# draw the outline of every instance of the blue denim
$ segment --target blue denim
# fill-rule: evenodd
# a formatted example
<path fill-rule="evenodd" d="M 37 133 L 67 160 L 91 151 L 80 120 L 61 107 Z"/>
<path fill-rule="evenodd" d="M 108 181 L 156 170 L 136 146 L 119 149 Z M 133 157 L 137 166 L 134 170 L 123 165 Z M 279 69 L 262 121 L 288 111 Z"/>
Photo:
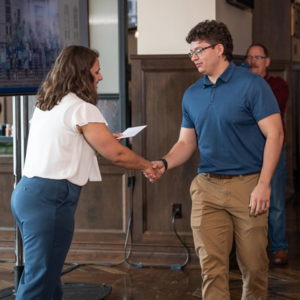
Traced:
<path fill-rule="evenodd" d="M 36 177 L 30 178 L 23 176 L 21 180 L 16 187 L 12 195 L 11 204 L 12 211 L 21 232 L 24 248 L 25 263 L 24 270 L 19 285 L 17 293 L 16 300 L 61 300 L 63 294 L 61 285 L 60 276 L 64 262 L 70 247 L 74 230 L 74 216 L 81 190 L 81 187 L 74 184 L 66 180 L 55 180 Z"/>
<path fill-rule="evenodd" d="M 288 251 L 288 244 L 286 236 L 286 221 L 285 202 L 286 180 L 286 154 L 285 145 L 283 147 L 279 161 L 273 177 L 271 183 L 272 192 L 271 193 L 269 214 L 268 225 L 268 236 L 273 246 L 267 250 L 274 252 L 280 250 Z"/>

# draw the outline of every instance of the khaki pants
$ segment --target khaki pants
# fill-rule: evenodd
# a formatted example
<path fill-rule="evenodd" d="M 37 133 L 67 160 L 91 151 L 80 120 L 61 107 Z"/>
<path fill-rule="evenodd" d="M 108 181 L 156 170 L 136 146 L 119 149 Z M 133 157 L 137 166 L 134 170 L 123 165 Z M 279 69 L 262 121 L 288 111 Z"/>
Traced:
<path fill-rule="evenodd" d="M 190 190 L 192 201 L 191 225 L 193 232 L 195 246 L 195 250 L 200 260 L 203 281 L 202 290 L 203 300 L 226 300 L 230 299 L 229 287 L 229 255 L 231 251 L 234 233 L 236 244 L 236 251 L 238 264 L 242 273 L 243 283 L 243 291 L 242 300 L 265 300 L 267 296 L 268 274 L 268 259 L 266 249 L 268 241 L 267 238 L 267 230 L 268 214 L 264 213 L 256 217 L 250 216 L 249 211 L 250 196 L 258 181 L 259 174 L 255 174 L 224 179 L 210 178 L 199 174 L 192 182 Z"/>

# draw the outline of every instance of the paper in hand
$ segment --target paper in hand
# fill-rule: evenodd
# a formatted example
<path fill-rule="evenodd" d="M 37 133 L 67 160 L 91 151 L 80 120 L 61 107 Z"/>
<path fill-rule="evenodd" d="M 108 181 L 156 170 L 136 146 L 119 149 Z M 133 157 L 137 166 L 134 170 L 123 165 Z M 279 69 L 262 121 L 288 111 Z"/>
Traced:
<path fill-rule="evenodd" d="M 127 128 L 123 133 L 123 136 L 116 138 L 117 139 L 122 139 L 132 137 L 139 133 L 142 130 L 146 127 L 148 126 L 146 125 L 144 126 L 140 126 Z"/>

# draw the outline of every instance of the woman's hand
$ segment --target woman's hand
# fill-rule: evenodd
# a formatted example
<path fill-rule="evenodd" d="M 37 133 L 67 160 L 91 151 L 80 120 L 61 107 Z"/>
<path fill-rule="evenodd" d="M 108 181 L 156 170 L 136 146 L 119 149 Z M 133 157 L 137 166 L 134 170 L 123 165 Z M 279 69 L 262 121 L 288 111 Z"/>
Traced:
<path fill-rule="evenodd" d="M 121 133 L 112 133 L 112 135 L 116 138 L 123 136 L 123 134 Z M 118 139 L 117 141 L 120 143 L 123 139 Z"/>

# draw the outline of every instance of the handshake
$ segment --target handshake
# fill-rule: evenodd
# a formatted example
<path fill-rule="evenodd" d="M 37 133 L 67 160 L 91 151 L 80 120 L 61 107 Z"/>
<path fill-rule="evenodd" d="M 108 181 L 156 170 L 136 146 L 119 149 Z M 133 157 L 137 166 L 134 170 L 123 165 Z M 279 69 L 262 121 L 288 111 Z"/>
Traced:
<path fill-rule="evenodd" d="M 150 166 L 143 170 L 143 174 L 144 174 L 146 178 L 148 178 L 151 183 L 153 183 L 160 179 L 162 175 L 166 170 L 165 167 L 165 163 L 164 165 L 163 161 L 157 160 L 159 161 L 155 161 L 151 162 Z"/>
<path fill-rule="evenodd" d="M 141 163 L 145 166 L 142 170 L 146 178 L 148 178 L 151 183 L 153 183 L 161 178 L 162 174 L 166 171 L 167 164 L 166 163 L 166 168 L 163 161 L 159 160 L 151 162 L 148 161 L 138 156 L 137 157 L 145 162 Z M 118 140 L 119 144 L 122 140 L 123 139 L 119 139 L 124 135 L 121 133 L 112 133 L 112 134 L 116 139 L 119 138 Z"/>

